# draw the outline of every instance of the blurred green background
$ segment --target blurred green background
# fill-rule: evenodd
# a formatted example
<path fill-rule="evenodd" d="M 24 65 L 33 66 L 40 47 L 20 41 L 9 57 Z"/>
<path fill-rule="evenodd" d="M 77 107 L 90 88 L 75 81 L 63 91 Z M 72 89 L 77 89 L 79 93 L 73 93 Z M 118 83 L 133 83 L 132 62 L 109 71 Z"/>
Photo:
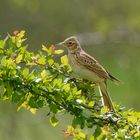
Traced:
<path fill-rule="evenodd" d="M 11 33 L 15 30 L 25 30 L 27 34 L 29 49 L 37 51 L 37 50 L 41 49 L 41 44 L 47 44 L 56 43 L 72 35 L 78 36 L 84 50 L 96 58 L 106 68 L 115 76 L 123 82 L 119 87 L 110 82 L 109 83 L 109 89 L 111 93 L 111 96 L 116 103 L 126 107 L 127 108 L 133 108 L 137 111 L 140 111 L 140 93 L 139 95 L 140 87 L 139 83 L 140 81 L 140 0 L 116 0 L 118 1 L 110 0 L 87 0 L 89 1 L 81 0 L 69 0 L 71 1 L 61 0 L 58 1 L 54 0 L 0 0 L 0 36 L 5 37 L 7 32 Z M 64 139 L 62 130 L 66 128 L 66 125 L 71 118 L 64 115 L 60 116 L 60 125 L 53 129 L 47 120 L 45 109 L 40 111 L 34 116 L 30 112 L 23 110 L 16 112 L 16 106 L 8 102 L 0 101 L 0 140 L 39 140 L 37 139 L 46 140 L 60 140 Z"/>

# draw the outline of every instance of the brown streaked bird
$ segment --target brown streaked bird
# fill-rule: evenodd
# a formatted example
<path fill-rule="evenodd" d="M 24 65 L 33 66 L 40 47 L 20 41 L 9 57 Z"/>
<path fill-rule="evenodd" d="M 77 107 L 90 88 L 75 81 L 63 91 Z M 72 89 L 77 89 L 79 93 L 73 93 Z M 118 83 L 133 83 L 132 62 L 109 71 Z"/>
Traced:
<path fill-rule="evenodd" d="M 117 79 L 108 72 L 103 66 L 99 64 L 97 60 L 88 54 L 82 49 L 80 44 L 77 38 L 78 37 L 73 36 L 66 39 L 58 44 L 59 45 L 66 47 L 68 50 L 68 59 L 69 63 L 72 68 L 72 70 L 76 73 L 82 78 L 89 80 L 93 82 L 97 85 L 98 85 L 99 90 L 101 97 L 102 103 L 103 105 L 108 107 L 109 111 L 115 111 L 114 107 L 112 103 L 112 101 L 109 94 L 107 90 L 107 82 L 108 78 L 110 80 L 119 82 L 119 80 Z"/>

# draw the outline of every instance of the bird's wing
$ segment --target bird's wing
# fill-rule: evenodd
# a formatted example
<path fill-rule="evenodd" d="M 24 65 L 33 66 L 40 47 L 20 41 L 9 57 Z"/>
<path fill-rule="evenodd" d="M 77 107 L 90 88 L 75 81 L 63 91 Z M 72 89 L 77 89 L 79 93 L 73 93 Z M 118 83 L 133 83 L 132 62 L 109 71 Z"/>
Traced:
<path fill-rule="evenodd" d="M 89 55 L 82 51 L 83 52 L 78 53 L 80 54 L 75 55 L 75 57 L 78 63 L 91 71 L 92 71 L 98 75 L 99 77 L 107 79 L 111 79 L 108 73 L 95 59 Z"/>

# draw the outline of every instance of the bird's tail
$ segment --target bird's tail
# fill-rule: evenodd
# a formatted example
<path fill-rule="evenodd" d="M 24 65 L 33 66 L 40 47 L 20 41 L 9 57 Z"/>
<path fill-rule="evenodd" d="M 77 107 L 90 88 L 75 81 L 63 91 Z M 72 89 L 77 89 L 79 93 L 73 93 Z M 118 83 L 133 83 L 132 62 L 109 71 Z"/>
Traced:
<path fill-rule="evenodd" d="M 109 111 L 114 111 L 115 113 L 115 110 L 111 99 L 109 94 L 107 90 L 107 85 L 106 81 L 104 82 L 99 83 L 99 87 L 98 85 L 99 89 L 99 90 L 101 97 L 102 103 L 103 105 L 108 107 Z"/>

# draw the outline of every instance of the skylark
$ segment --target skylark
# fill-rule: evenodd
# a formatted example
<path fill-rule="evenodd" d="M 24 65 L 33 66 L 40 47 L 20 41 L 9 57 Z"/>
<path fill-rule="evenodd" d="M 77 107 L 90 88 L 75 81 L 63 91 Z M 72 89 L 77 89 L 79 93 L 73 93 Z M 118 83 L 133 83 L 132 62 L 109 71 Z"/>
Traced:
<path fill-rule="evenodd" d="M 59 45 L 66 47 L 68 50 L 68 60 L 71 67 L 75 73 L 76 73 L 82 78 L 89 80 L 93 82 L 97 85 L 98 85 L 99 91 L 101 96 L 101 100 L 103 105 L 108 107 L 109 111 L 115 111 L 113 106 L 112 101 L 109 94 L 107 90 L 107 81 L 108 79 L 114 81 L 118 81 L 116 82 L 120 81 L 117 79 L 108 72 L 103 66 L 99 64 L 97 60 L 88 54 L 82 49 L 80 44 L 77 38 L 78 37 L 73 36 L 66 39 L 58 44 Z"/>

